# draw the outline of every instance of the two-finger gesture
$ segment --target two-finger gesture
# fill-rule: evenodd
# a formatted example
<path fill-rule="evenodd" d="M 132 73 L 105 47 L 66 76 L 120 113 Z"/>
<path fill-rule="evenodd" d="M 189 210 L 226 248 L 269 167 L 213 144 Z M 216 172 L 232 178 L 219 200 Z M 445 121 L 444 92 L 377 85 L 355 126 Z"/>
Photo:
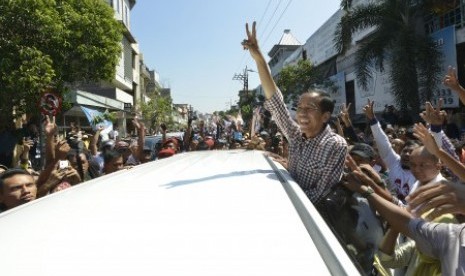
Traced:
<path fill-rule="evenodd" d="M 443 84 L 447 87 L 456 92 L 460 90 L 461 88 L 461 87 L 458 80 L 456 72 L 456 68 L 449 66 L 448 69 L 448 71 L 443 80 Z"/>
<path fill-rule="evenodd" d="M 351 124 L 350 116 L 349 115 L 349 111 L 351 104 L 350 102 L 347 106 L 345 105 L 347 104 L 343 103 L 341 110 L 339 114 L 339 117 L 342 121 L 345 127 L 349 127 Z"/>
<path fill-rule="evenodd" d="M 45 134 L 47 137 L 51 137 L 57 133 L 58 128 L 55 122 L 55 116 L 52 116 L 46 115 L 44 125 L 44 130 Z"/>
<path fill-rule="evenodd" d="M 425 107 L 425 111 L 424 111 L 420 113 L 420 117 L 427 123 L 433 125 L 437 125 L 441 126 L 443 124 L 447 117 L 447 113 L 443 110 L 441 110 L 443 104 L 443 100 L 441 97 L 438 102 L 437 106 L 435 109 L 433 106 L 430 102 L 426 102 Z"/>
<path fill-rule="evenodd" d="M 370 99 L 367 100 L 367 105 L 364 106 L 363 110 L 366 116 L 369 121 L 373 120 L 375 118 L 374 107 L 374 101 L 370 101 Z"/>
<path fill-rule="evenodd" d="M 252 25 L 252 29 L 250 32 L 249 28 L 249 24 L 247 22 L 246 25 L 246 29 L 247 39 L 244 39 L 241 44 L 242 44 L 244 50 L 249 50 L 249 51 L 254 59 L 257 57 L 259 57 L 260 53 L 259 49 L 258 42 L 256 35 L 256 22 L 254 21 Z"/>

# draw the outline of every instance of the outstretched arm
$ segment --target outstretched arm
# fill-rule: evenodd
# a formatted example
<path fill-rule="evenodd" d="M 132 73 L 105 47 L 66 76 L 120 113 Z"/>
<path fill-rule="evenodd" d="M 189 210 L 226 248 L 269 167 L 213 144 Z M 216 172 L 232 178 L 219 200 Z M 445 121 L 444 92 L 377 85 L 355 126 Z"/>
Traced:
<path fill-rule="evenodd" d="M 357 192 L 368 199 L 370 206 L 374 207 L 378 212 L 391 226 L 395 230 L 409 236 L 410 233 L 409 228 L 409 223 L 413 217 L 408 211 L 392 203 L 385 199 L 381 196 L 377 195 L 373 190 L 367 183 L 372 180 L 365 174 L 361 171 L 357 170 L 358 171 L 353 171 L 351 175 L 347 178 L 345 183 L 346 187 L 353 191 Z"/>
<path fill-rule="evenodd" d="M 264 57 L 259 48 L 257 39 L 256 34 L 256 22 L 253 22 L 252 28 L 252 32 L 250 32 L 248 22 L 246 26 L 247 39 L 243 40 L 242 44 L 245 50 L 249 50 L 252 57 L 256 63 L 259 76 L 262 86 L 265 92 L 266 99 L 270 99 L 274 94 L 277 90 L 276 84 L 272 77 L 269 67 Z"/>

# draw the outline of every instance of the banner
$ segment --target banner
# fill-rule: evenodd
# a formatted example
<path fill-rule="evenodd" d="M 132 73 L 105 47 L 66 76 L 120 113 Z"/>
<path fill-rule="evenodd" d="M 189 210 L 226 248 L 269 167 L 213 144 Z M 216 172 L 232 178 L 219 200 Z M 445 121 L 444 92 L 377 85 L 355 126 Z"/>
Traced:
<path fill-rule="evenodd" d="M 97 110 L 81 106 L 80 106 L 82 110 L 86 116 L 93 130 L 96 131 L 99 127 L 103 127 L 103 129 L 100 133 L 104 139 L 102 140 L 108 140 L 108 135 L 113 129 L 113 124 L 111 121 L 104 119 L 104 113 L 101 112 Z"/>

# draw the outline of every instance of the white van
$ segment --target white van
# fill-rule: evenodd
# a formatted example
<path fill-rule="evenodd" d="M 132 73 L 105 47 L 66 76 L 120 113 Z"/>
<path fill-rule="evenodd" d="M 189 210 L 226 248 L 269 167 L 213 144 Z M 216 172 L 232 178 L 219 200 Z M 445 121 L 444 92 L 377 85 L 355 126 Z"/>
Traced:
<path fill-rule="evenodd" d="M 231 151 L 208 151 L 184 153 L 138 166 L 130 170 L 113 173 L 18 207 L 0 214 L 0 273 L 5 276 L 26 275 L 68 276 L 73 275 L 237 275 L 361 275 L 356 267 L 319 214 L 300 188 L 290 177 L 284 168 L 267 157 L 260 151 L 235 150 Z"/>

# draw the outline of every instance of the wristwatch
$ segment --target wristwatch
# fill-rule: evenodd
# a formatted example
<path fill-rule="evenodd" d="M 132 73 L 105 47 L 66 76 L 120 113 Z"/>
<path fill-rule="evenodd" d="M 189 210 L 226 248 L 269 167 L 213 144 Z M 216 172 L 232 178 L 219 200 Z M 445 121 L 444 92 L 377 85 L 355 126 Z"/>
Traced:
<path fill-rule="evenodd" d="M 374 192 L 374 191 L 371 187 L 367 187 L 367 190 L 361 194 L 362 197 L 367 198 L 371 196 Z"/>

